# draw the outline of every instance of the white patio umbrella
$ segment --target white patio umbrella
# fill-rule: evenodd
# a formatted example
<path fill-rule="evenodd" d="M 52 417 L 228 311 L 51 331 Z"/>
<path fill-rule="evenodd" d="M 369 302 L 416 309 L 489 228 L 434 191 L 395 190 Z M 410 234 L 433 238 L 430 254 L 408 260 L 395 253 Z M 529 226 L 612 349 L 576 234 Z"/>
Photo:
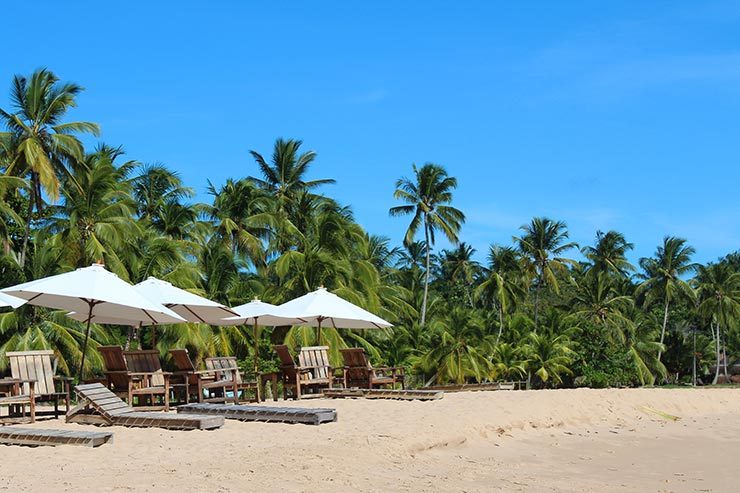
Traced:
<path fill-rule="evenodd" d="M 392 324 L 369 312 L 327 291 L 324 287 L 278 306 L 286 316 L 304 320 L 307 325 L 318 327 L 318 339 L 321 344 L 321 331 L 322 325 L 328 325 L 335 328 L 354 329 L 375 329 L 390 328 Z"/>
<path fill-rule="evenodd" d="M 223 325 L 224 317 L 235 317 L 239 314 L 226 306 L 179 288 L 166 281 L 154 277 L 150 277 L 132 287 L 149 300 L 167 307 L 189 322 L 204 323 L 211 325 Z M 124 325 L 131 325 L 131 321 L 101 316 L 94 316 L 92 321 L 98 323 Z M 86 321 L 87 315 L 82 313 L 71 313 L 67 315 L 78 321 Z M 155 343 L 155 332 L 153 332 L 153 346 Z M 138 325 L 154 325 L 142 323 Z"/>
<path fill-rule="evenodd" d="M 245 325 L 249 324 L 253 326 L 254 344 L 254 366 L 255 374 L 257 374 L 259 369 L 258 350 L 259 350 L 258 339 L 258 328 L 260 324 L 264 326 L 291 325 L 306 323 L 306 320 L 285 316 L 280 307 L 259 300 L 256 298 L 248 303 L 234 307 L 233 310 L 239 314 L 237 317 L 232 317 L 222 320 L 221 325 Z"/>
<path fill-rule="evenodd" d="M 0 293 L 0 307 L 10 307 L 15 309 L 21 306 L 27 302 L 27 300 L 19 298 L 9 295 L 2 293 Z"/>
<path fill-rule="evenodd" d="M 82 352 L 82 359 L 79 376 L 81 381 L 86 355 L 86 349 L 90 334 L 90 324 L 96 318 L 126 321 L 130 324 L 135 323 L 180 323 L 185 321 L 181 316 L 169 309 L 142 296 L 134 287 L 106 269 L 102 264 L 94 264 L 88 267 L 2 289 L 0 292 L 21 298 L 33 305 L 70 311 L 84 315 L 87 326 Z"/>

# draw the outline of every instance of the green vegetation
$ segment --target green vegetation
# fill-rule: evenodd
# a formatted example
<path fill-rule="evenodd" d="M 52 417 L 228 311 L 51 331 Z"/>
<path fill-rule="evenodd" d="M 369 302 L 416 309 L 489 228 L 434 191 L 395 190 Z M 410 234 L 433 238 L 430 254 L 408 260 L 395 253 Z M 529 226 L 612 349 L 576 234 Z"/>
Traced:
<path fill-rule="evenodd" d="M 740 358 L 740 252 L 704 266 L 691 262 L 695 251 L 683 239 L 667 236 L 652 257 L 640 259 L 638 269 L 626 259 L 633 246 L 619 231 L 597 232 L 594 244 L 577 249 L 564 222 L 544 217 L 532 218 L 507 245 L 491 245 L 484 265 L 476 261 L 475 249 L 461 241 L 466 215 L 454 206 L 457 181 L 443 166 L 429 163 L 413 168 L 411 178 L 398 178 L 394 197 L 387 197 L 390 215 L 410 218 L 402 246 L 367 232 L 355 221 L 350 207 L 330 198 L 332 179 L 308 180 L 309 167 L 320 169 L 320 158 L 299 140 L 277 139 L 270 155 L 251 150 L 257 176 L 236 176 L 222 184 L 208 183 L 209 203 L 194 203 L 194 191 L 168 166 L 127 160 L 122 148 L 102 144 L 86 151 L 78 136 L 100 134 L 96 123 L 68 121 L 82 87 L 61 81 L 47 69 L 13 79 L 9 104 L 1 110 L 0 155 L 0 286 L 6 286 L 101 262 L 123 279 L 136 284 L 152 275 L 233 307 L 256 297 L 278 304 L 322 286 L 394 323 L 388 331 L 323 330 L 336 364 L 340 347 L 363 346 L 377 364 L 407 366 L 412 385 L 527 379 L 532 387 L 647 385 L 690 381 L 694 353 L 705 382 L 720 378 L 719 360 Z M 50 347 L 60 355 L 63 371 L 74 375 L 80 356 L 83 326 L 60 313 L 28 305 L 0 315 L 0 351 Z M 187 347 L 196 358 L 228 353 L 249 361 L 254 344 L 251 328 L 191 324 L 157 328 L 157 348 L 164 354 L 170 347 Z M 263 328 L 258 345 L 262 369 L 274 368 L 271 344 L 284 342 L 292 346 L 316 344 L 316 330 L 303 327 Z M 93 326 L 92 345 L 115 343 L 148 346 L 153 329 Z M 434 249 L 440 232 L 451 243 L 450 249 Z M 89 371 L 101 365 L 93 350 Z"/>

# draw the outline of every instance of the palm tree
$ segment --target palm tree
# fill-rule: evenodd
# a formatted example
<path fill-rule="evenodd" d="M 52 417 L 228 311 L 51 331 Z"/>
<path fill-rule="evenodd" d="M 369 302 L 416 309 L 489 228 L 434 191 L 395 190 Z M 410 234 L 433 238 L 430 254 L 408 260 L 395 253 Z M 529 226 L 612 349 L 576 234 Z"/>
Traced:
<path fill-rule="evenodd" d="M 60 83 L 59 78 L 47 69 L 39 69 L 28 78 L 18 75 L 14 76 L 11 93 L 12 111 L 0 110 L 0 117 L 5 123 L 9 131 L 3 138 L 13 142 L 14 154 L 6 169 L 6 173 L 30 177 L 29 199 L 26 217 L 26 226 L 20 258 L 21 265 L 25 264 L 33 207 L 40 213 L 43 206 L 43 193 L 55 202 L 59 198 L 60 177 L 65 175 L 72 180 L 71 185 L 76 186 L 70 168 L 79 164 L 84 157 L 83 146 L 75 134 L 88 133 L 98 136 L 99 130 L 97 124 L 82 121 L 62 123 L 69 109 L 75 107 L 77 95 L 84 89 L 75 83 Z"/>
<path fill-rule="evenodd" d="M 131 179 L 132 192 L 137 204 L 137 211 L 140 217 L 155 222 L 160 219 L 165 206 L 169 204 L 181 204 L 182 200 L 190 199 L 194 194 L 192 188 L 184 186 L 181 178 L 177 172 L 169 169 L 164 165 L 158 163 L 142 166 L 137 175 Z"/>
<path fill-rule="evenodd" d="M 522 359 L 520 350 L 516 347 L 508 343 L 499 343 L 494 346 L 493 355 L 493 362 L 494 372 L 497 379 L 508 381 L 521 379 L 526 373 L 526 361 Z"/>
<path fill-rule="evenodd" d="M 472 292 L 472 288 L 481 270 L 481 265 L 472 258 L 476 250 L 468 244 L 461 242 L 456 248 L 449 250 L 446 249 L 441 252 L 440 261 L 440 278 L 462 288 L 470 308 L 474 307 Z"/>
<path fill-rule="evenodd" d="M 583 247 L 581 251 L 586 258 L 592 262 L 591 269 L 597 272 L 607 272 L 615 274 L 621 277 L 628 277 L 630 272 L 634 271 L 634 267 L 626 258 L 626 252 L 635 248 L 632 243 L 627 242 L 623 234 L 616 231 L 608 231 L 606 234 L 601 231 L 597 231 L 596 236 L 596 245 Z"/>
<path fill-rule="evenodd" d="M 497 307 L 499 328 L 496 340 L 497 345 L 501 337 L 504 325 L 504 314 L 515 305 L 517 301 L 526 294 L 522 286 L 523 274 L 519 257 L 517 252 L 514 248 L 491 245 L 489 249 L 488 260 L 488 266 L 484 271 L 483 280 L 476 289 L 476 296 L 491 302 Z"/>
<path fill-rule="evenodd" d="M 424 292 L 421 310 L 421 325 L 425 325 L 428 299 L 428 291 L 430 279 L 430 261 L 431 249 L 435 241 L 435 232 L 440 231 L 455 245 L 458 241 L 458 235 L 465 218 L 463 212 L 451 206 L 454 191 L 457 187 L 457 180 L 453 177 L 448 176 L 447 171 L 441 166 L 431 163 L 427 163 L 420 168 L 413 164 L 414 179 L 400 178 L 396 183 L 395 198 L 408 204 L 394 207 L 389 210 L 390 216 L 414 215 L 408 227 L 404 241 L 406 245 L 412 244 L 419 228 L 423 226 L 426 249 Z"/>
<path fill-rule="evenodd" d="M 436 320 L 432 327 L 438 334 L 431 349 L 422 357 L 422 364 L 429 371 L 434 373 L 431 381 L 435 378 L 438 382 L 453 381 L 458 384 L 464 384 L 467 378 L 473 378 L 478 382 L 490 376 L 493 367 L 486 355 L 484 340 L 486 334 L 481 322 L 472 310 L 456 307 L 448 311 L 444 316 Z"/>
<path fill-rule="evenodd" d="M 712 333 L 715 338 L 716 356 L 716 366 L 714 384 L 718 381 L 720 362 L 720 350 L 722 329 L 728 330 L 740 317 L 740 273 L 733 270 L 728 263 L 717 263 L 700 267 L 695 281 L 697 288 L 699 301 L 698 310 L 699 314 L 709 320 L 712 327 Z M 725 355 L 725 374 L 727 371 L 727 361 Z"/>
<path fill-rule="evenodd" d="M 306 175 L 317 154 L 313 151 L 300 152 L 301 140 L 279 138 L 275 142 L 271 159 L 269 164 L 262 155 L 253 150 L 249 151 L 255 160 L 263 176 L 262 179 L 250 177 L 256 184 L 278 200 L 278 208 L 285 211 L 301 192 L 310 192 L 322 185 L 336 183 L 333 179 L 306 180 Z"/>
<path fill-rule="evenodd" d="M 638 275 L 643 281 L 638 288 L 637 292 L 638 296 L 644 295 L 647 303 L 661 301 L 663 305 L 663 319 L 660 340 L 660 345 L 664 343 L 666 329 L 669 317 L 669 305 L 677 297 L 694 298 L 694 293 L 688 282 L 681 277 L 696 270 L 697 264 L 691 263 L 691 258 L 695 251 L 693 247 L 686 245 L 686 239 L 666 236 L 662 245 L 658 247 L 654 257 L 640 259 L 639 263 L 644 272 Z M 658 355 L 658 359 L 661 360 L 662 350 Z"/>
<path fill-rule="evenodd" d="M 625 332 L 632 322 L 624 313 L 631 307 L 633 302 L 631 297 L 623 295 L 618 295 L 607 277 L 607 271 L 597 272 L 593 270 L 584 276 L 576 291 L 572 304 L 572 316 L 576 319 L 583 322 L 592 323 L 606 332 L 608 338 L 612 341 L 625 342 Z"/>
<path fill-rule="evenodd" d="M 539 379 L 543 386 L 547 386 L 553 383 L 562 384 L 562 375 L 573 374 L 569 366 L 572 362 L 574 353 L 570 347 L 570 341 L 563 335 L 538 334 L 533 332 L 529 335 L 525 349 L 529 370 Z"/>
<path fill-rule="evenodd" d="M 577 244 L 573 242 L 567 242 L 569 236 L 565 223 L 560 221 L 554 221 L 548 218 L 538 217 L 532 219 L 531 223 L 520 228 L 524 234 L 514 238 L 522 255 L 528 260 L 527 268 L 533 275 L 535 282 L 534 317 L 535 333 L 538 327 L 538 313 L 541 290 L 545 287 L 552 287 L 555 292 L 559 294 L 559 285 L 556 273 L 567 275 L 567 265 L 574 264 L 572 260 L 562 257 L 563 253 L 572 248 L 576 248 Z"/>

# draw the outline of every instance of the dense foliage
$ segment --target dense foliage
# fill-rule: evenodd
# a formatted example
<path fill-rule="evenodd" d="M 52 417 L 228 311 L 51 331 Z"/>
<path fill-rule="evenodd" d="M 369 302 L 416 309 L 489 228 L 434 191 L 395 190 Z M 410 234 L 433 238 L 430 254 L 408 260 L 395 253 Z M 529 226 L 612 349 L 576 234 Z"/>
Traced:
<path fill-rule="evenodd" d="M 683 239 L 667 236 L 654 255 L 633 266 L 626 258 L 633 246 L 619 231 L 596 232 L 594 244 L 580 248 L 570 240 L 566 223 L 541 216 L 522 226 L 510 245 L 491 245 L 484 265 L 475 260 L 475 249 L 460 240 L 466 216 L 453 205 L 457 181 L 443 166 L 431 163 L 413 167 L 411 176 L 398 178 L 390 215 L 410 218 L 402 246 L 367 232 L 355 222 L 351 208 L 330 198 L 332 179 L 308 180 L 309 168 L 318 168 L 318 157 L 298 140 L 278 139 L 269 154 L 251 150 L 256 176 L 233 177 L 222 184 L 208 183 L 209 203 L 194 203 L 195 194 L 170 167 L 127 160 L 122 148 L 101 144 L 85 151 L 79 136 L 100 133 L 97 124 L 67 120 L 82 87 L 61 81 L 48 70 L 38 70 L 29 77 L 14 77 L 9 104 L 0 114 L 5 131 L 0 133 L 0 239 L 0 285 L 6 286 L 100 262 L 132 284 L 154 276 L 233 307 L 256 297 L 278 304 L 322 286 L 392 322 L 396 327 L 386 331 L 324 330 L 335 361 L 340 347 L 363 346 L 377 364 L 406 365 L 414 385 L 526 379 L 533 387 L 638 385 L 690 380 L 695 355 L 699 374 L 707 382 L 718 379 L 722 362 L 740 357 L 740 252 L 704 266 L 691 262 L 695 252 Z M 62 369 L 72 375 L 79 361 L 83 327 L 63 314 L 29 305 L 0 314 L 0 351 L 52 347 L 61 358 Z M 157 328 L 156 348 L 187 347 L 198 359 L 217 354 L 234 354 L 244 360 L 252 355 L 251 329 L 189 324 Z M 315 343 L 315 330 L 303 327 L 275 327 L 260 331 L 260 357 L 265 370 L 273 367 L 271 344 L 284 341 L 293 347 Z M 93 345 L 115 343 L 149 346 L 153 329 L 93 326 Z M 435 238 L 441 233 L 455 247 L 435 252 Z M 92 350 L 91 371 L 101 364 Z"/>

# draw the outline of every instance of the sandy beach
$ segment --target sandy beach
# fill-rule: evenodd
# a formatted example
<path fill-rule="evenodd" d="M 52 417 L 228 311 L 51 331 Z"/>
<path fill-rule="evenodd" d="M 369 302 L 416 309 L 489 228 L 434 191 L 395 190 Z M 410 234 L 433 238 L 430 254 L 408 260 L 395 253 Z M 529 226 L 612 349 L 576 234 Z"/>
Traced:
<path fill-rule="evenodd" d="M 95 449 L 80 447 L 1 447 L 3 468 L 0 489 L 10 491 L 33 491 L 43 487 L 66 491 L 453 491 L 651 491 L 662 492 L 735 491 L 732 472 L 740 429 L 740 389 L 646 389 L 600 390 L 574 390 L 491 392 L 448 394 L 441 401 L 421 402 L 310 399 L 298 402 L 301 407 L 336 407 L 340 421 L 319 426 L 229 422 L 221 430 L 180 432 L 151 429 L 107 428 L 115 432 L 114 442 Z M 96 428 L 43 419 L 35 427 Z M 680 417 L 677 421 L 668 420 L 650 409 Z M 279 405 L 296 405 L 282 400 Z"/>

